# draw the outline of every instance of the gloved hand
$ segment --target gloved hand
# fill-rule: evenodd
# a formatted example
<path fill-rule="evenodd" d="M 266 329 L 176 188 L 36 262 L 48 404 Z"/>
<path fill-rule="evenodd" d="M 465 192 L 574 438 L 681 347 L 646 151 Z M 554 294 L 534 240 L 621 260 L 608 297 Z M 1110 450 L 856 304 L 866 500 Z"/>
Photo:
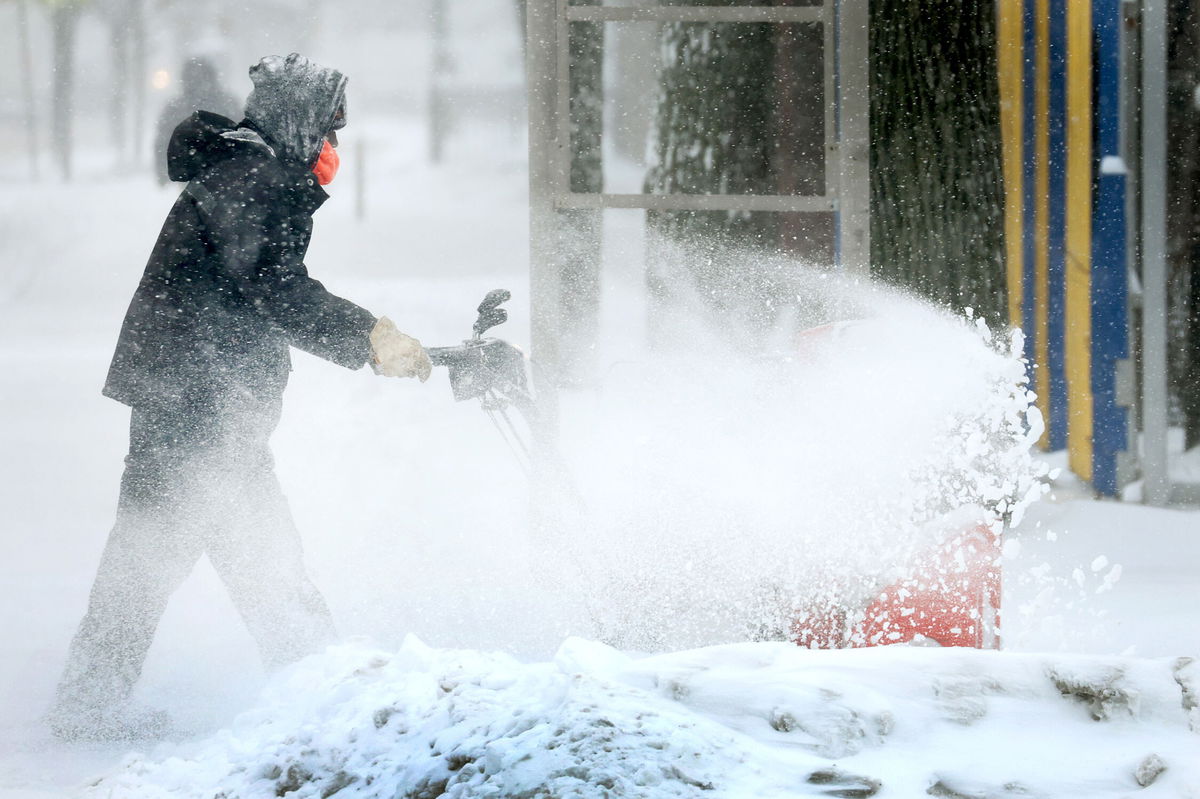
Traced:
<path fill-rule="evenodd" d="M 418 340 L 399 331 L 391 320 L 385 317 L 380 317 L 370 334 L 372 368 L 378 374 L 390 377 L 418 377 L 423 383 L 431 375 L 432 366 L 429 357 Z"/>

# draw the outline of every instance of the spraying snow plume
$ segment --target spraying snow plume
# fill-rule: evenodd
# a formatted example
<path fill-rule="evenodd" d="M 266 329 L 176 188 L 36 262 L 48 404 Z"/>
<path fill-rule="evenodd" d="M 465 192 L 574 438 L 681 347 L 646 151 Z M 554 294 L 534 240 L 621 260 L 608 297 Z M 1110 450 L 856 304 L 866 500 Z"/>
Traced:
<path fill-rule="evenodd" d="M 980 319 L 948 313 L 886 289 L 811 272 L 790 276 L 803 331 L 783 339 L 771 353 L 749 355 L 732 322 L 719 334 L 683 319 L 670 327 L 681 335 L 643 358 L 614 364 L 595 393 L 566 400 L 564 445 L 587 509 L 554 517 L 560 561 L 541 570 L 568 573 L 596 634 L 625 647 L 659 650 L 761 637 L 784 638 L 797 611 L 816 605 L 858 606 L 904 568 L 948 517 L 975 514 L 964 523 L 1015 520 L 1041 489 L 1040 474 L 1028 451 L 1042 429 L 1027 386 L 1019 335 L 994 335 Z"/>
<path fill-rule="evenodd" d="M 341 630 L 395 647 L 410 632 L 437 646 L 501 649 L 524 656 L 547 657 L 567 634 L 599 638 L 625 648 L 656 650 L 786 635 L 795 612 L 816 602 L 860 603 L 903 567 L 947 513 L 969 507 L 1015 518 L 1040 489 L 1039 469 L 1028 453 L 1041 425 L 1030 403 L 1018 342 L 981 324 L 869 283 L 844 280 L 790 264 L 790 308 L 776 308 L 779 323 L 767 346 L 752 347 L 730 314 L 714 329 L 711 314 L 683 304 L 654 348 L 644 345 L 644 290 L 634 282 L 610 281 L 595 382 L 560 392 L 561 485 L 530 484 L 475 402 L 451 404 L 444 370 L 438 370 L 424 391 L 401 406 L 395 393 L 375 393 L 298 368 L 278 446 L 282 480 L 302 521 L 314 579 L 328 597 Z M 475 304 L 487 289 L 512 285 L 511 317 L 527 318 L 528 295 L 518 285 L 488 277 L 486 282 L 448 283 L 439 295 L 424 287 L 422 311 L 411 322 L 429 344 L 455 341 L 469 332 Z M 398 506 L 356 507 L 348 518 L 345 496 L 393 497 Z M 358 432 L 343 411 L 352 406 L 355 419 L 405 419 Z M 516 324 L 493 332 L 522 344 Z M 331 462 L 329 452 L 355 452 Z"/>

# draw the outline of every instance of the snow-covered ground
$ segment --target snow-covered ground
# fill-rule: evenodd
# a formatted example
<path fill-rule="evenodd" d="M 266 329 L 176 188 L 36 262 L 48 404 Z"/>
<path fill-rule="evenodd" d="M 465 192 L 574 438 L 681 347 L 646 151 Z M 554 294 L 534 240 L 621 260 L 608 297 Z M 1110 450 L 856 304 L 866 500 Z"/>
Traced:
<path fill-rule="evenodd" d="M 1181 706 L 1181 687 L 1200 689 L 1200 663 L 1182 667 L 1175 661 L 900 648 L 815 652 L 780 643 L 730 645 L 637 659 L 580 639 L 568 639 L 549 663 L 523 663 L 505 655 L 428 648 L 411 638 L 395 653 L 342 649 L 298 666 L 270 687 L 258 708 L 181 758 L 130 756 L 117 775 L 101 782 L 89 795 L 171 797 L 294 795 L 500 797 L 700 796 L 743 797 L 860 796 L 1122 796 L 1162 778 L 1155 795 L 1189 790 L 1200 777 L 1195 737 L 1200 711 Z"/>
<path fill-rule="evenodd" d="M 1197 670 L 1178 659 L 1200 654 L 1200 514 L 1091 500 L 1065 475 L 1006 538 L 1003 653 L 907 648 L 818 653 L 771 642 L 696 648 L 746 637 L 740 612 L 761 575 L 827 578 L 904 542 L 901 510 L 880 489 L 938 449 L 922 436 L 1003 365 L 940 368 L 985 352 L 962 326 L 898 301 L 892 316 L 905 359 L 852 358 L 823 375 L 801 365 L 793 395 L 764 391 L 762 364 L 735 365 L 718 337 L 670 368 L 640 349 L 645 316 L 639 217 L 616 212 L 607 227 L 601 382 L 564 396 L 564 446 L 586 504 L 587 541 L 531 534 L 527 481 L 478 406 L 452 403 L 442 373 L 423 385 L 352 373 L 300 354 L 274 449 L 313 573 L 349 643 L 269 678 L 213 571 L 203 562 L 168 607 L 135 699 L 170 712 L 179 731 L 172 741 L 129 746 L 67 745 L 53 740 L 42 721 L 114 513 L 129 411 L 98 395 L 119 322 L 175 189 L 156 189 L 147 175 L 113 175 L 104 156 L 92 153 L 71 186 L 10 176 L 0 187 L 0 509 L 0 796 L 12 799 L 90 794 L 97 797 L 204 796 L 376 796 L 824 796 L 1121 796 L 1137 794 L 1157 755 L 1168 768 L 1145 795 L 1200 796 Z M 464 338 L 483 292 L 502 285 L 515 292 L 503 337 L 527 344 L 525 172 L 520 143 L 485 129 L 461 133 L 440 168 L 427 166 L 419 119 L 356 120 L 354 133 L 372 137 L 366 219 L 354 218 L 354 165 L 347 163 L 320 215 L 308 263 L 322 281 L 432 345 Z"/>

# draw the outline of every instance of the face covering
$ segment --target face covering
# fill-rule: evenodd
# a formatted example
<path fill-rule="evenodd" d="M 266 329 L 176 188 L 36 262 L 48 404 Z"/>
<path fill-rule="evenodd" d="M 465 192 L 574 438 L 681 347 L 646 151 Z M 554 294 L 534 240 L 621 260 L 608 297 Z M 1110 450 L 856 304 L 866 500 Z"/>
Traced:
<path fill-rule="evenodd" d="M 328 185 L 336 175 L 340 162 L 336 149 L 325 139 L 321 152 L 312 170 L 320 185 Z"/>

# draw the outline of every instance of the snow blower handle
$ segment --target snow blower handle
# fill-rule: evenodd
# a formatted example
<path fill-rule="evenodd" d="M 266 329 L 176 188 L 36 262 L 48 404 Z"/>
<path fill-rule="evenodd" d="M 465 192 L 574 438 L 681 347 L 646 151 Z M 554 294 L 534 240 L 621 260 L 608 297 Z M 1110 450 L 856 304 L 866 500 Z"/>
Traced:
<path fill-rule="evenodd" d="M 500 339 L 489 338 L 469 341 L 459 346 L 426 348 L 426 352 L 434 366 L 447 366 L 455 401 L 462 401 L 492 395 L 522 407 L 523 412 L 532 404 L 525 364 L 524 354 L 516 347 Z"/>
<path fill-rule="evenodd" d="M 473 337 L 456 346 L 426 348 L 426 352 L 434 366 L 447 366 L 453 396 L 456 401 L 479 399 L 483 409 L 508 444 L 526 474 L 531 472 L 532 447 L 528 440 L 529 435 L 537 436 L 537 430 L 543 426 L 532 389 L 528 360 L 520 349 L 501 339 L 482 336 L 490 329 L 508 320 L 507 311 L 499 306 L 511 299 L 511 293 L 504 289 L 495 289 L 487 294 L 477 308 L 478 316 L 473 326 Z M 508 412 L 510 406 L 524 418 L 526 433 L 514 423 Z"/>
<path fill-rule="evenodd" d="M 525 356 L 518 348 L 500 339 L 482 337 L 486 331 L 508 320 L 507 311 L 499 306 L 511 298 L 511 293 L 503 288 L 489 291 L 478 307 L 478 317 L 473 326 L 474 337 L 457 346 L 425 348 L 433 365 L 448 367 L 453 395 L 457 401 L 479 398 L 492 402 L 504 402 L 518 406 L 527 417 L 535 413 L 528 379 Z"/>

